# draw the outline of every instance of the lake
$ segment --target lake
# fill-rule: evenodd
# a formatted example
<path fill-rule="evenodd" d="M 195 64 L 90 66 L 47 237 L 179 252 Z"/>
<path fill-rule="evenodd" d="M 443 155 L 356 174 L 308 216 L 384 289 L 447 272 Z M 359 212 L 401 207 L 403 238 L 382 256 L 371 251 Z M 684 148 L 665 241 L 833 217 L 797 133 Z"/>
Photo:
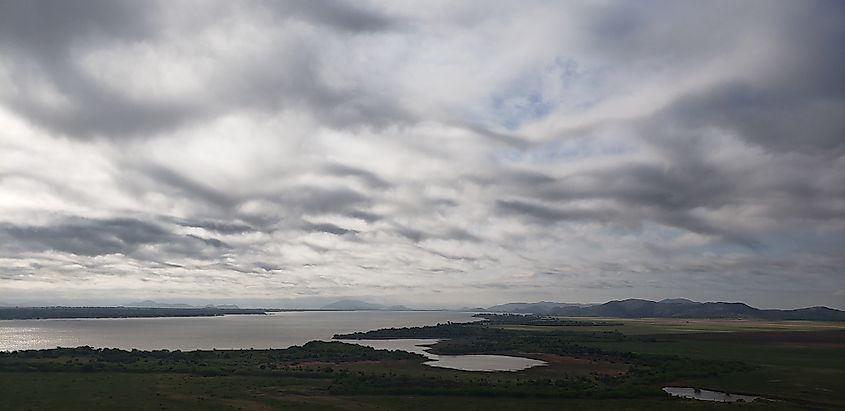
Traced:
<path fill-rule="evenodd" d="M 312 312 L 281 312 L 264 315 L 230 315 L 214 317 L 171 317 L 149 318 L 84 319 L 0 320 L 0 351 L 43 349 L 62 347 L 90 346 L 96 348 L 111 348 L 149 350 L 246 349 L 285 348 L 315 340 L 330 340 L 334 334 L 347 333 L 391 327 L 409 327 L 431 325 L 448 322 L 467 322 L 476 321 L 472 313 L 441 311 L 316 311 Z M 379 349 L 399 349 L 423 355 L 430 359 L 425 365 L 471 371 L 515 371 L 546 364 L 545 362 L 526 358 L 492 355 L 439 356 L 425 351 L 426 346 L 439 341 L 423 339 L 418 340 L 404 339 L 400 340 L 343 340 L 345 342 L 369 346 Z"/>
<path fill-rule="evenodd" d="M 407 327 L 431 325 L 447 322 L 468 322 L 478 320 L 470 313 L 442 311 L 342 311 L 335 312 L 316 311 L 312 312 L 281 312 L 264 315 L 232 315 L 213 317 L 82 319 L 11 320 L 0 321 L 0 350 L 5 351 L 83 346 L 149 350 L 164 349 L 179 350 L 213 349 L 285 348 L 315 340 L 330 340 L 334 334 L 371 330 L 389 327 Z"/>

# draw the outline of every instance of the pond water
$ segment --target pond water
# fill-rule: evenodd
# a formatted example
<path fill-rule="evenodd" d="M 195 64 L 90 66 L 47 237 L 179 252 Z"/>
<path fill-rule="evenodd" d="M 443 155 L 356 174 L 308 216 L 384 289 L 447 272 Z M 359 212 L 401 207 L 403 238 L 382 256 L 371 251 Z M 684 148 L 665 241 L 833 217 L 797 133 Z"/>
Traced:
<path fill-rule="evenodd" d="M 433 367 L 446 368 L 467 371 L 483 371 L 487 372 L 500 371 L 517 371 L 548 364 L 543 361 L 528 358 L 498 355 L 438 355 L 427 352 L 426 348 L 440 340 L 434 339 L 395 339 L 393 340 L 342 340 L 345 342 L 367 346 L 379 349 L 402 350 L 423 355 L 429 360 L 423 364 Z"/>
<path fill-rule="evenodd" d="M 672 396 L 705 401 L 726 402 L 737 402 L 741 401 L 746 402 L 750 402 L 762 397 L 728 393 L 687 387 L 664 387 L 663 390 Z"/>
<path fill-rule="evenodd" d="M 423 364 L 434 367 L 447 368 L 466 371 L 518 371 L 539 366 L 543 366 L 548 363 L 538 360 L 520 357 L 496 355 L 467 355 L 449 356 L 441 355 L 434 359 Z"/>

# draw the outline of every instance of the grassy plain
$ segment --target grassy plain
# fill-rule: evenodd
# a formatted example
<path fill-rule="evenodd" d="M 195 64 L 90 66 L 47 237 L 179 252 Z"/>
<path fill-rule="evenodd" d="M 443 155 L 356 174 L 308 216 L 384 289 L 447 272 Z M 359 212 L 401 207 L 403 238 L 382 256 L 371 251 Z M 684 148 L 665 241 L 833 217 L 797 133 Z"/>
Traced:
<path fill-rule="evenodd" d="M 731 332 L 660 335 L 653 341 L 600 342 L 586 344 L 607 350 L 659 354 L 668 354 L 700 359 L 739 361 L 758 367 L 745 373 L 706 378 L 678 380 L 675 384 L 736 392 L 752 393 L 770 398 L 781 399 L 810 405 L 818 403 L 830 405 L 834 408 L 845 409 L 845 331 L 763 331 L 745 332 Z"/>
<path fill-rule="evenodd" d="M 602 341 L 584 342 L 580 344 L 611 351 L 680 356 L 706 360 L 740 361 L 758 367 L 754 370 L 708 378 L 672 380 L 672 384 L 759 395 L 788 401 L 808 407 L 845 409 L 845 323 L 810 321 L 776 321 L 735 319 L 603 319 L 608 321 L 623 322 L 622 326 L 600 327 L 583 327 L 583 331 L 616 330 L 626 335 L 641 337 L 617 341 Z M 507 325 L 502 327 L 529 332 L 548 332 L 547 327 Z"/>
<path fill-rule="evenodd" d="M 578 331 L 606 331 L 613 330 L 621 332 L 627 335 L 647 335 L 670 334 L 707 333 L 716 332 L 729 333 L 745 331 L 750 332 L 787 331 L 828 331 L 845 330 L 845 323 L 839 322 L 811 321 L 777 321 L 742 319 L 667 319 L 661 318 L 639 319 L 593 318 L 590 320 L 605 321 L 612 323 L 619 323 L 623 325 L 616 325 L 596 327 L 587 326 L 579 327 Z M 548 331 L 549 326 L 515 325 L 504 325 L 503 328 L 518 329 L 526 331 Z M 567 320 L 583 320 L 583 318 L 563 318 Z"/>
<path fill-rule="evenodd" d="M 166 410 L 391 410 L 544 410 L 770 410 L 789 410 L 800 409 L 786 404 L 717 404 L 661 398 L 631 399 L 571 399 L 508 397 L 487 398 L 478 396 L 360 395 L 331 395 L 326 392 L 330 380 L 305 380 L 247 376 L 205 377 L 191 374 L 75 373 L 0 373 L 0 395 L 4 410 L 125 410 L 129 411 Z"/>

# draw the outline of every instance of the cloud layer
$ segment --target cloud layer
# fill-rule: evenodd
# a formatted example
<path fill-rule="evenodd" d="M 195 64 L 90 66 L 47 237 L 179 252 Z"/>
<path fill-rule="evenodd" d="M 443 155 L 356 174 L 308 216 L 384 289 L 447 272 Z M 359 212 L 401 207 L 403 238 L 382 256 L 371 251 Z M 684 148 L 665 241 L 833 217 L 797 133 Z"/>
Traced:
<path fill-rule="evenodd" d="M 845 7 L 837 1 L 769 2 L 497 2 L 191 1 L 143 2 L 3 1 L 0 17 L 0 303 L 32 300 L 114 302 L 138 298 L 231 300 L 266 304 L 292 298 L 359 296 L 423 306 L 474 305 L 516 300 L 601 301 L 612 298 L 681 296 L 709 300 L 742 300 L 763 306 L 845 305 L 845 80 Z"/>

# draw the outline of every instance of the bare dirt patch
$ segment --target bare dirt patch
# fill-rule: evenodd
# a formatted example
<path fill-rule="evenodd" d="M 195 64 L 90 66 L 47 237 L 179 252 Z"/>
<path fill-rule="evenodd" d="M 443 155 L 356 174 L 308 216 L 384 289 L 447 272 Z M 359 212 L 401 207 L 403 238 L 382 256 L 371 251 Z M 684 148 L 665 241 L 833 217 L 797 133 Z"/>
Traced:
<path fill-rule="evenodd" d="M 271 365 L 272 368 L 279 369 L 286 368 L 284 369 L 295 368 L 311 368 L 353 365 L 370 365 L 383 364 L 385 361 L 375 360 L 365 360 L 344 362 L 340 363 L 323 361 L 318 361 L 313 361 L 290 362 L 282 363 L 276 363 Z"/>
<path fill-rule="evenodd" d="M 551 365 L 561 366 L 570 368 L 585 369 L 599 374 L 613 376 L 619 376 L 624 375 L 626 371 L 606 362 L 599 361 L 595 361 L 585 358 L 580 358 L 569 356 L 563 356 L 555 354 L 539 353 L 526 353 L 525 356 L 545 361 Z"/>

